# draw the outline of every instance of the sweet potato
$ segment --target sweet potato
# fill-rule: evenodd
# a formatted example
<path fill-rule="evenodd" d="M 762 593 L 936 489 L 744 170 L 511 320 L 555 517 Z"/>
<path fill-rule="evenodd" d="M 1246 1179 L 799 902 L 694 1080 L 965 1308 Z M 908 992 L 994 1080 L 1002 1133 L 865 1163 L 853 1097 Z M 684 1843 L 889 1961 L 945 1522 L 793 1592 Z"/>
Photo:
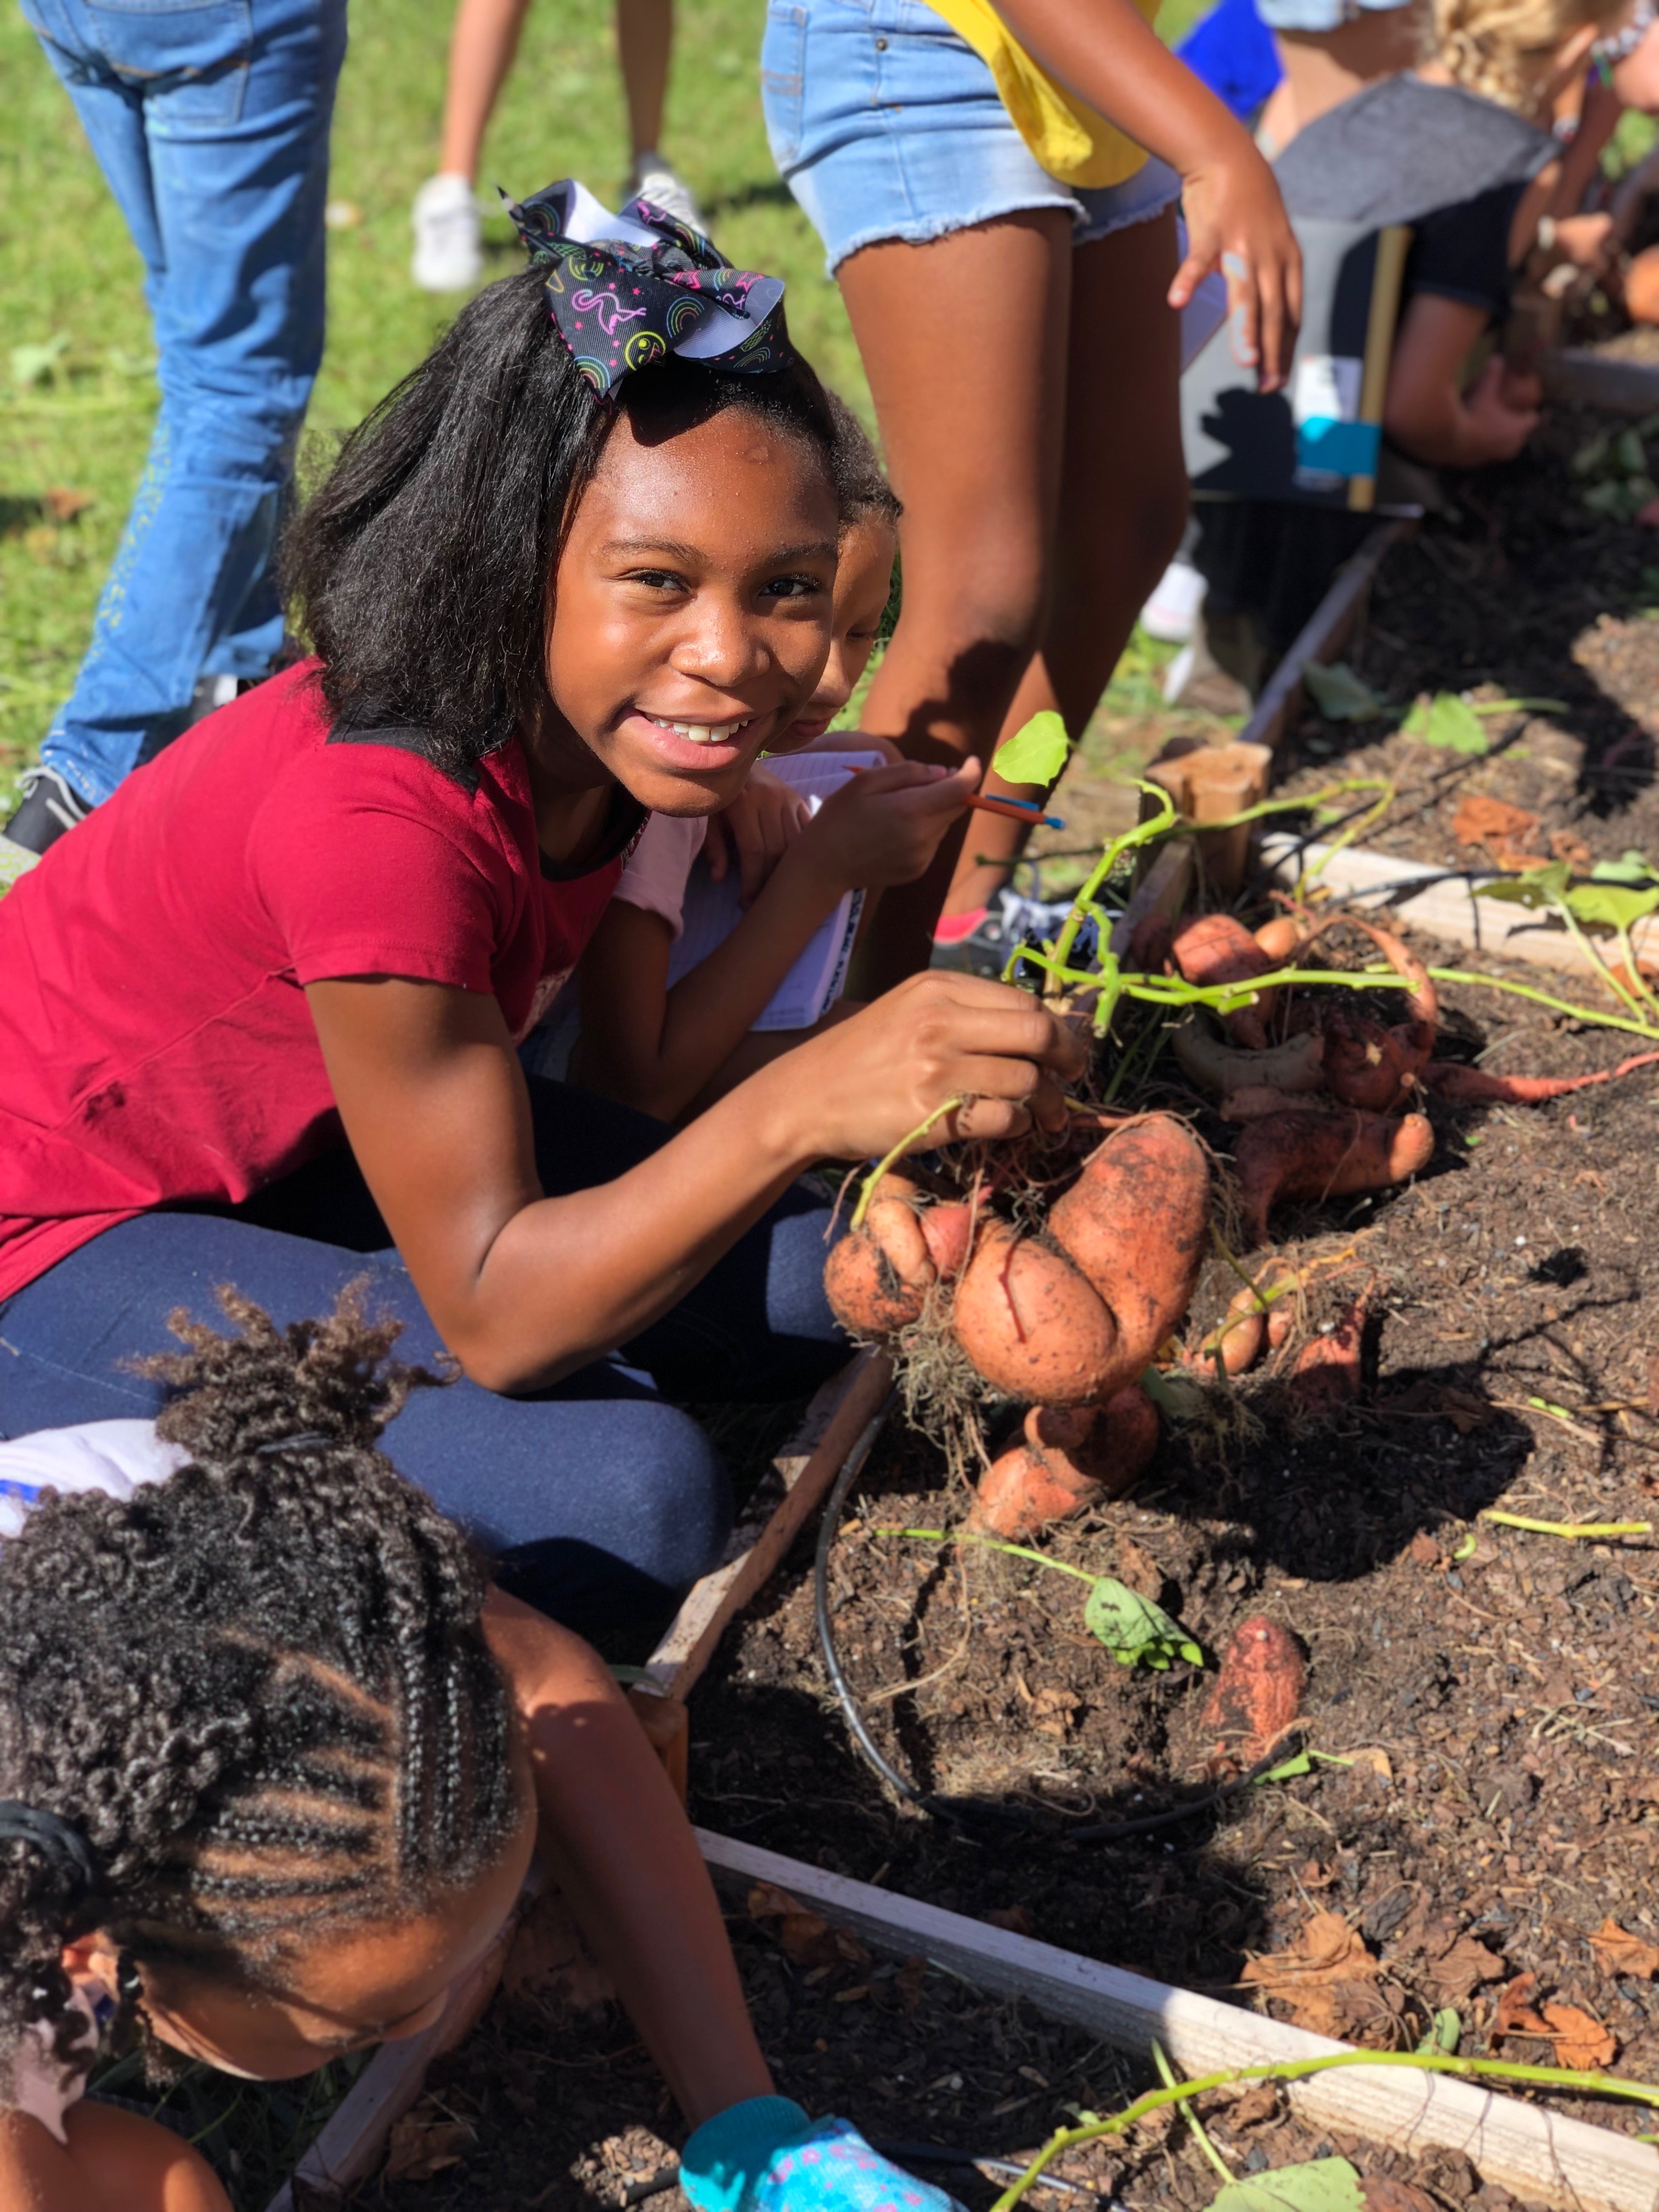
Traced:
<path fill-rule="evenodd" d="M 1310 930 L 1297 915 L 1287 914 L 1276 916 L 1261 925 L 1252 933 L 1255 943 L 1275 967 L 1290 964 L 1308 939 Z"/>
<path fill-rule="evenodd" d="M 954 1278 L 966 1263 L 975 1227 L 975 1210 L 965 1202 L 953 1201 L 929 1206 L 921 1214 L 921 1225 L 927 1252 L 939 1279 L 947 1280 Z"/>
<path fill-rule="evenodd" d="M 1108 1135 L 1090 1158 L 1075 1183 L 1049 1210 L 1048 1231 L 1115 1316 L 1119 1346 L 1118 1384 L 1133 1379 L 1180 1322 L 1188 1304 L 1205 1251 L 1209 1217 L 1210 1177 L 1206 1152 L 1185 1122 L 1159 1114 L 1130 1121 Z"/>
<path fill-rule="evenodd" d="M 1056 1405 L 1079 1405 L 1102 1400 L 1142 1364 L 1126 1366 L 1114 1316 L 1067 1257 L 1034 1237 L 1022 1235 L 1004 1221 L 988 1221 L 957 1285 L 952 1310 L 951 1328 L 962 1349 L 982 1376 L 1012 1399 Z"/>
<path fill-rule="evenodd" d="M 1441 1096 L 1454 1103 L 1536 1104 L 1591 1086 L 1614 1080 L 1640 1067 L 1659 1062 L 1659 1052 L 1631 1057 L 1612 1069 L 1571 1078 L 1506 1076 L 1459 1064 L 1431 1062 L 1424 1072 L 1424 1081 Z"/>
<path fill-rule="evenodd" d="M 1436 1036 L 1434 1024 L 1418 1020 L 1388 1027 L 1364 1015 L 1334 1007 L 1326 1010 L 1324 1064 L 1325 1079 L 1333 1095 L 1345 1104 L 1378 1113 L 1392 1111 L 1413 1092 L 1419 1079 L 1429 1062 Z"/>
<path fill-rule="evenodd" d="M 1277 963 L 1261 948 L 1247 929 L 1230 915 L 1214 914 L 1188 921 L 1176 931 L 1173 941 L 1174 957 L 1184 979 L 1200 986 L 1245 983 L 1272 970 Z M 1235 1042 L 1258 1049 L 1267 1045 L 1266 1024 L 1272 993 L 1225 1018 L 1225 1024 Z"/>
<path fill-rule="evenodd" d="M 918 1186 L 908 1177 L 890 1173 L 882 1178 L 861 1226 L 842 1239 L 830 1253 L 825 1269 L 825 1291 L 834 1313 L 853 1335 L 871 1340 L 892 1335 L 920 1317 L 928 1291 L 940 1273 L 924 1228 Z"/>
<path fill-rule="evenodd" d="M 1315 1091 L 1322 1088 L 1324 1036 L 1315 1028 L 1266 1050 L 1249 1050 L 1222 1042 L 1203 1012 L 1196 1010 L 1170 1033 L 1170 1046 L 1183 1073 L 1200 1087 L 1224 1096 L 1248 1086 L 1266 1085 L 1287 1092 Z"/>
<path fill-rule="evenodd" d="M 1361 1358 L 1369 1291 L 1350 1304 L 1333 1328 L 1309 1342 L 1295 1360 L 1288 1386 L 1300 1412 L 1313 1419 L 1328 1419 L 1342 1410 L 1358 1396 L 1361 1385 Z"/>
<path fill-rule="evenodd" d="M 1297 1721 L 1305 1687 L 1305 1668 L 1300 1648 L 1286 1627 L 1263 1616 L 1251 1616 L 1239 1625 L 1230 1642 L 1204 1712 L 1204 1723 L 1222 1739 L 1218 1749 L 1249 1766 L 1265 1755 Z"/>
<path fill-rule="evenodd" d="M 1200 1352 L 1200 1364 L 1212 1373 L 1218 1352 L 1223 1370 L 1230 1376 L 1245 1372 L 1259 1356 L 1265 1339 L 1267 1315 L 1254 1289 L 1245 1285 L 1230 1299 L 1223 1321 L 1204 1338 Z"/>
<path fill-rule="evenodd" d="M 1281 1199 L 1304 1198 L 1320 1200 L 1391 1186 L 1427 1165 L 1434 1149 L 1433 1130 L 1425 1116 L 1414 1113 L 1394 1119 L 1352 1109 L 1331 1114 L 1301 1112 L 1248 1124 L 1240 1137 L 1234 1162 L 1249 1226 L 1255 1240 L 1265 1239 L 1270 1210 Z"/>
<path fill-rule="evenodd" d="M 1121 1496 L 1149 1463 L 1158 1449 L 1158 1412 L 1143 1391 L 1133 1384 L 1115 1395 L 1105 1406 L 1070 1407 L 1034 1407 L 1025 1415 L 1023 1443 L 1001 1455 L 980 1480 L 969 1527 L 1013 1540 L 1027 1540 L 1054 1521 L 1071 1517 L 1098 1500 Z"/>
<path fill-rule="evenodd" d="M 1263 1119 L 1284 1112 L 1325 1110 L 1325 1101 L 1263 1085 L 1248 1085 L 1223 1097 L 1218 1108 L 1222 1118 L 1229 1121 L 1245 1122 Z"/>

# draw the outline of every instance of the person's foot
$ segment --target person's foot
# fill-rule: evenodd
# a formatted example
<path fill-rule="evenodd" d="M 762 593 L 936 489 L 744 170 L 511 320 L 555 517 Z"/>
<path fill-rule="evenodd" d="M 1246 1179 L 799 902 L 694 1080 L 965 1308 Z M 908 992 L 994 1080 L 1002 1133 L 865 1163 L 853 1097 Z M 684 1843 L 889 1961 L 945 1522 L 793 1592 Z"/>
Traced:
<path fill-rule="evenodd" d="M 1071 901 L 1046 902 L 1006 888 L 997 893 L 987 907 L 942 918 L 934 933 L 932 967 L 1000 977 L 1012 954 L 1022 945 L 1040 945 L 1056 938 L 1071 910 Z M 1071 965 L 1085 966 L 1096 957 L 1098 940 L 1097 927 L 1091 918 L 1085 922 L 1073 945 Z"/>
<path fill-rule="evenodd" d="M 477 283 L 483 271 L 480 216 L 472 187 L 466 177 L 453 173 L 441 173 L 428 179 L 416 192 L 410 213 L 416 241 L 410 272 L 416 285 L 433 293 L 462 289 Z"/>
<path fill-rule="evenodd" d="M 57 840 L 87 817 L 94 809 L 56 769 L 36 766 L 25 771 L 21 782 L 22 801 L 4 827 L 3 838 L 12 845 L 39 858 Z"/>
<path fill-rule="evenodd" d="M 625 199 L 643 198 L 700 234 L 707 231 L 706 221 L 689 185 L 655 150 L 647 150 L 636 155 L 625 192 Z"/>

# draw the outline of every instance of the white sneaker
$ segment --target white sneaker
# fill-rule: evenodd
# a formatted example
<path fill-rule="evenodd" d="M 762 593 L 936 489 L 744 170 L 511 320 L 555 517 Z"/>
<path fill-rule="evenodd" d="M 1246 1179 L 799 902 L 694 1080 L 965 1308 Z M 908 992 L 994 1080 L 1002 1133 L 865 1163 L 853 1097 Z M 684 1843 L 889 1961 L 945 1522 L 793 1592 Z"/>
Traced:
<path fill-rule="evenodd" d="M 1170 564 L 1140 613 L 1140 623 L 1151 636 L 1162 641 L 1184 644 L 1191 639 L 1206 591 L 1205 580 L 1197 569 L 1178 556 Z"/>
<path fill-rule="evenodd" d="M 643 198 L 698 232 L 707 234 L 707 222 L 690 189 L 679 176 L 655 151 L 646 151 L 636 158 L 625 194 L 626 199 Z"/>
<path fill-rule="evenodd" d="M 471 185 L 463 175 L 443 172 L 428 179 L 416 192 L 410 213 L 416 243 L 410 270 L 414 283 L 428 292 L 459 290 L 477 283 L 483 272 L 479 212 Z"/>

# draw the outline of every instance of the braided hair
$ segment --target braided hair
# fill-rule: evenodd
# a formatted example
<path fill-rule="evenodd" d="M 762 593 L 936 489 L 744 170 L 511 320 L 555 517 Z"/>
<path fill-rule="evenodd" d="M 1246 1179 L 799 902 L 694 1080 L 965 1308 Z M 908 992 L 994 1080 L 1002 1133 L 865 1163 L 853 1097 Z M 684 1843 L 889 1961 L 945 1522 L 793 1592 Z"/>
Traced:
<path fill-rule="evenodd" d="M 189 1465 L 125 1501 L 99 1492 L 46 1498 L 0 1553 L 0 1793 L 66 1821 L 91 1844 L 100 1878 L 85 1897 L 61 1859 L 19 1835 L 0 1843 L 0 2084 L 28 2023 L 42 2022 L 62 2063 L 86 2063 L 60 1951 L 95 1928 L 118 1950 L 122 2014 L 131 2019 L 141 1966 L 163 1964 L 257 1990 L 295 1950 L 343 1922 L 382 1922 L 419 1913 L 495 1863 L 520 1818 L 506 1687 L 479 1628 L 486 1576 L 459 1532 L 392 1468 L 377 1438 L 412 1389 L 441 1379 L 386 1360 L 398 1325 L 366 1318 L 359 1285 L 326 1318 L 278 1328 L 258 1307 L 226 1288 L 218 1296 L 237 1333 L 225 1336 L 175 1313 L 169 1324 L 187 1348 L 143 1364 L 174 1388 L 156 1428 L 193 1455 Z"/>
<path fill-rule="evenodd" d="M 1591 24 L 1605 27 L 1620 15 L 1626 0 L 1432 0 L 1427 51 L 1462 88 L 1530 118 L 1537 106 L 1539 75 L 1575 31 Z"/>

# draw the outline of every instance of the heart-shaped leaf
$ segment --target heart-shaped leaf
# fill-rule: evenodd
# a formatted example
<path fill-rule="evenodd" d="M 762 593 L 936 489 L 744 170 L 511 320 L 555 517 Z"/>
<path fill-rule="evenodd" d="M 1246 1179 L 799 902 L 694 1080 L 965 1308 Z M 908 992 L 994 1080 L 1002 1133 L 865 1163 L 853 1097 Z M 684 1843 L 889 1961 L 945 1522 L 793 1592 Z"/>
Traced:
<path fill-rule="evenodd" d="M 1328 666 L 1310 662 L 1303 672 L 1304 686 L 1322 716 L 1329 721 L 1362 721 L 1377 719 L 1383 712 L 1383 703 L 1375 692 L 1343 662 L 1337 662 Z"/>
<path fill-rule="evenodd" d="M 1013 737 L 999 748 L 991 763 L 997 775 L 1012 783 L 1048 787 L 1064 769 L 1071 749 L 1062 716 L 1052 710 L 1042 710 L 1031 717 Z"/>
<path fill-rule="evenodd" d="M 1123 1666 L 1141 1664 L 1159 1671 L 1166 1670 L 1176 1658 L 1201 1668 L 1204 1654 L 1182 1626 L 1150 1599 L 1142 1596 L 1113 1577 L 1101 1576 L 1091 1583 L 1085 1607 L 1085 1625 Z"/>
<path fill-rule="evenodd" d="M 1214 2198 L 1210 2212 L 1364 2212 L 1364 2197 L 1359 2173 L 1346 2159 L 1332 2157 L 1283 2166 L 1228 2183 Z"/>
<path fill-rule="evenodd" d="M 1470 754 L 1484 754 L 1488 749 L 1488 739 L 1480 718 L 1468 702 L 1456 694 L 1442 692 L 1416 702 L 1402 726 L 1404 734 L 1440 749 Z"/>

